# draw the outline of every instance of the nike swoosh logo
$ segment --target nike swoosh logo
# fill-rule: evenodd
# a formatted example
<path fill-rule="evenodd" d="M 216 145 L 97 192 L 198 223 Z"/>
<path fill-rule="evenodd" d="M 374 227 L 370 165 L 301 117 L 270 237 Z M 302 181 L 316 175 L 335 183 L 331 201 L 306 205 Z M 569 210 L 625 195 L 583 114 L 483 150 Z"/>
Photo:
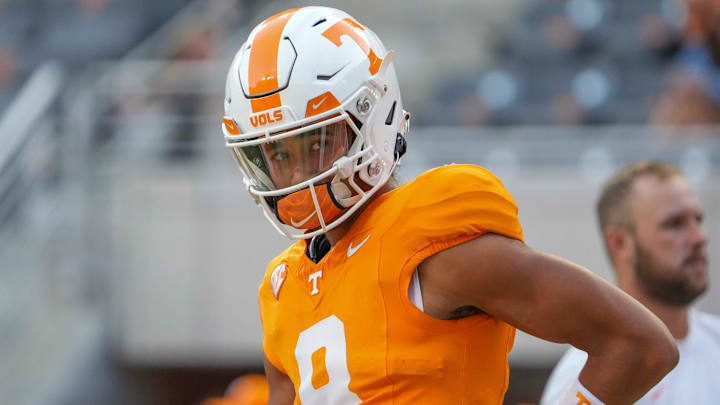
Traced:
<path fill-rule="evenodd" d="M 298 222 L 294 222 L 296 221 L 291 217 L 290 219 L 291 225 L 297 228 L 303 225 L 309 221 L 315 214 L 316 213 L 311 213 L 309 216 Z"/>
<path fill-rule="evenodd" d="M 353 246 L 351 241 L 348 247 L 347 256 L 349 258 L 353 255 L 369 240 L 370 236 L 368 233 L 368 236 L 361 242 L 356 246 Z"/>
<path fill-rule="evenodd" d="M 319 80 L 323 80 L 328 81 L 330 80 L 347 66 L 348 65 L 346 65 L 342 67 L 337 71 L 336 72 L 329 75 L 317 75 L 317 77 L 315 77 Z"/>
<path fill-rule="evenodd" d="M 313 103 L 312 105 L 312 109 L 315 110 L 321 105 L 324 103 L 328 96 L 324 96 L 318 103 Z"/>

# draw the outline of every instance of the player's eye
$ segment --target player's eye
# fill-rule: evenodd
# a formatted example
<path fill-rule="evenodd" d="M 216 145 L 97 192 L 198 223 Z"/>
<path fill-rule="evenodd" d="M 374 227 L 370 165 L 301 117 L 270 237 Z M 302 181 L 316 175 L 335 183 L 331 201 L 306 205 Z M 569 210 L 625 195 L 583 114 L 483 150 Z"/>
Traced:
<path fill-rule="evenodd" d="M 271 157 L 271 160 L 275 162 L 283 162 L 287 160 L 289 156 L 288 153 L 284 152 L 275 152 L 277 153 L 273 153 Z"/>
<path fill-rule="evenodd" d="M 321 140 L 319 139 L 315 141 L 310 145 L 310 151 L 314 152 L 318 152 L 323 148 L 324 144 L 325 143 Z"/>
<path fill-rule="evenodd" d="M 663 225 L 664 228 L 669 229 L 678 229 L 685 225 L 685 219 L 682 217 L 675 217 L 668 219 Z"/>
<path fill-rule="evenodd" d="M 320 152 L 325 146 L 326 142 L 326 137 L 322 134 L 313 134 L 307 137 L 307 143 L 308 151 L 312 153 Z"/>

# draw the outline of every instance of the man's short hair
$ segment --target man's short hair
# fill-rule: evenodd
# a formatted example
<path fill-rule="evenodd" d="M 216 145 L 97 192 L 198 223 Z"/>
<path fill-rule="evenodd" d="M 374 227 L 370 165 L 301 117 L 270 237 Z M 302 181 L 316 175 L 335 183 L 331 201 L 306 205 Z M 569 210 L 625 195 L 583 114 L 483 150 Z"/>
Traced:
<path fill-rule="evenodd" d="M 609 179 L 603 187 L 599 196 L 596 207 L 600 228 L 602 232 L 610 225 L 618 225 L 629 229 L 633 229 L 634 222 L 631 211 L 629 207 L 629 198 L 631 194 L 633 184 L 637 178 L 645 176 L 652 176 L 661 180 L 665 180 L 675 176 L 683 176 L 682 172 L 674 166 L 663 162 L 653 161 L 642 161 L 630 165 Z"/>

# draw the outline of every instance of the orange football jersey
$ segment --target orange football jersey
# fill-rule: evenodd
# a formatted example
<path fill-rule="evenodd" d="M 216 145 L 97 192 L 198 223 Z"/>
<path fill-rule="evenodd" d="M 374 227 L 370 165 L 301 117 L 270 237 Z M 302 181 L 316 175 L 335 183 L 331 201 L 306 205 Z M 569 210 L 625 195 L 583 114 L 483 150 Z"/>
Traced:
<path fill-rule="evenodd" d="M 298 241 L 271 262 L 259 290 L 259 303 L 264 335 L 264 351 L 269 361 L 292 379 L 296 392 L 295 404 L 501 404 L 507 387 L 508 375 L 507 356 L 513 345 L 515 328 L 485 314 L 454 320 L 439 320 L 424 314 L 408 298 L 408 289 L 412 274 L 422 260 L 437 252 L 489 232 L 500 234 L 523 241 L 515 203 L 500 181 L 487 170 L 474 165 L 451 165 L 428 171 L 415 180 L 380 196 L 366 208 L 345 236 L 316 264 L 306 256 L 307 240 Z"/>

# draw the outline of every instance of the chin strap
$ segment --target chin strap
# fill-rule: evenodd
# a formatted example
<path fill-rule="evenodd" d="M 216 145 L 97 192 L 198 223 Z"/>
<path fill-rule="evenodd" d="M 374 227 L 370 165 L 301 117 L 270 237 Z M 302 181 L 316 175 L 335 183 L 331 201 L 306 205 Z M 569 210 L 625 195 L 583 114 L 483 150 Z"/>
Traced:
<path fill-rule="evenodd" d="M 342 180 L 348 179 L 355 175 L 354 166 L 355 165 L 354 160 L 346 156 L 341 156 L 334 164 L 337 169 L 337 173 L 330 186 L 330 191 L 337 202 L 344 207 L 348 208 L 360 200 L 361 196 L 357 195 L 353 196 L 350 189 Z"/>
<path fill-rule="evenodd" d="M 306 253 L 309 259 L 315 263 L 318 263 L 330 250 L 331 246 L 327 238 L 324 234 L 320 234 L 313 237 L 308 244 L 307 252 Z"/>
<path fill-rule="evenodd" d="M 334 181 L 330 186 L 331 192 L 336 201 L 345 208 L 348 208 L 356 203 L 360 200 L 361 196 L 359 194 L 352 197 L 352 193 L 350 189 L 346 184 L 341 181 Z"/>

